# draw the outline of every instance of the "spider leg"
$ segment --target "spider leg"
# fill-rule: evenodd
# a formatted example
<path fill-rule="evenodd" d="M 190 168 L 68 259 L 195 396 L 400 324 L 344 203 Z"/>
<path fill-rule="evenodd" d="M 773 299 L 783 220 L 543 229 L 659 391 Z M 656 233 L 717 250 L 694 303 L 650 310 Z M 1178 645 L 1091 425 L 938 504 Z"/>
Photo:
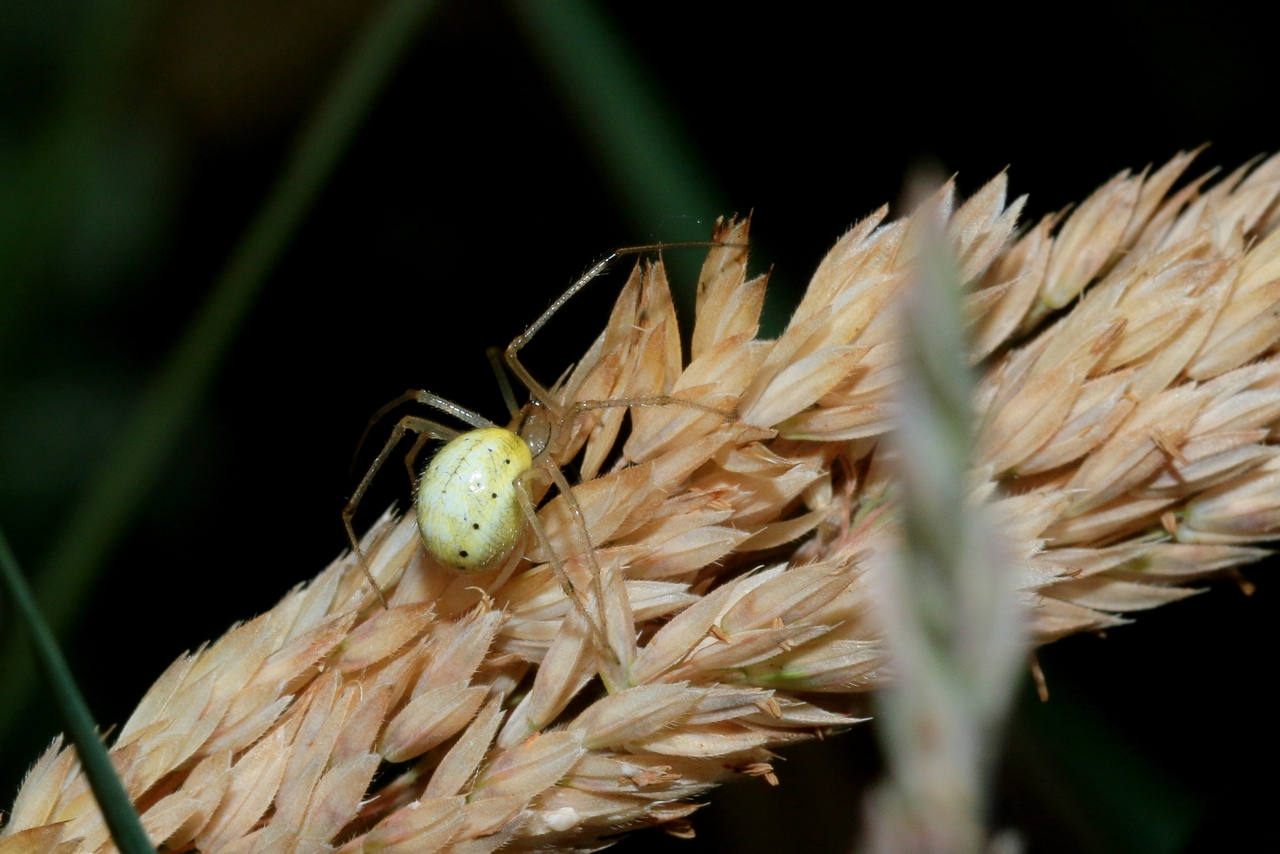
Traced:
<path fill-rule="evenodd" d="M 489 360 L 494 373 L 499 385 L 504 402 L 513 421 L 521 416 L 521 409 L 518 403 L 503 365 L 501 348 L 491 347 L 486 350 L 486 355 Z"/>
<path fill-rule="evenodd" d="M 591 578 L 592 591 L 596 597 L 600 627 L 603 634 L 602 640 L 609 652 L 603 663 L 618 669 L 613 673 L 601 672 L 610 691 L 626 688 L 629 669 L 635 655 L 633 630 L 625 589 L 606 590 L 604 576 L 600 568 L 583 511 L 571 487 L 560 468 L 548 457 L 541 465 L 549 474 L 568 504 L 583 545 Z M 611 610 L 622 617 L 627 626 L 612 625 Z M 610 609 L 610 592 L 619 600 L 611 603 L 618 607 Z"/>
<path fill-rule="evenodd" d="M 415 416 L 404 416 L 397 423 L 387 441 L 361 480 L 342 512 L 343 523 L 350 542 L 359 562 L 383 607 L 388 608 L 385 596 L 375 580 L 355 533 L 352 521 L 360 502 L 377 473 L 407 432 L 411 432 L 447 441 L 457 436 L 458 431 L 432 421 Z M 412 454 L 417 452 L 422 440 L 415 443 Z"/>
<path fill-rule="evenodd" d="M 521 474 L 516 481 L 518 500 L 539 542 L 548 555 L 548 560 L 567 598 L 589 627 L 600 664 L 601 675 L 610 693 L 626 686 L 626 667 L 610 641 L 600 572 L 581 510 L 560 469 L 544 463 Z M 546 471 L 567 499 L 579 531 L 587 545 L 586 553 L 592 578 L 591 582 L 597 613 L 593 614 L 588 596 L 575 587 L 561 559 L 554 549 L 538 517 L 532 498 L 532 481 L 540 471 Z"/>
<path fill-rule="evenodd" d="M 529 391 L 532 397 L 541 403 L 557 416 L 562 414 L 561 409 L 547 389 L 537 381 L 519 360 L 518 354 L 560 309 L 571 298 L 611 266 L 613 262 L 622 257 L 670 248 L 705 247 L 727 247 L 741 245 L 712 241 L 694 241 L 696 242 L 659 243 L 619 248 L 593 265 L 551 304 L 525 331 L 508 345 L 505 351 L 505 360 L 510 369 Z"/>
<path fill-rule="evenodd" d="M 416 491 L 418 483 L 418 477 L 416 469 L 416 461 L 419 454 L 428 441 L 436 437 L 426 432 L 419 434 L 410 450 L 405 456 L 404 461 L 410 484 L 412 489 Z"/>
<path fill-rule="evenodd" d="M 572 420 L 582 413 L 588 411 L 615 407 L 680 406 L 720 416 L 729 422 L 737 420 L 738 415 L 736 410 L 723 410 L 710 406 L 665 395 L 640 397 L 586 400 L 573 403 L 566 414 L 565 426 L 572 429 Z"/>
<path fill-rule="evenodd" d="M 620 407 L 677 406 L 719 416 L 727 422 L 737 421 L 738 416 L 737 409 L 723 410 L 703 404 L 672 397 L 668 395 L 586 400 L 573 403 L 568 409 L 557 435 L 558 445 L 553 456 L 559 455 L 567 444 L 573 440 L 575 420 L 585 412 Z"/>
<path fill-rule="evenodd" d="M 410 389 L 378 409 L 371 417 L 359 439 L 352 460 L 352 469 L 371 431 L 385 416 L 398 407 L 409 402 L 416 402 L 453 416 L 477 429 L 495 426 L 493 423 L 474 412 L 428 391 L 419 389 Z"/>

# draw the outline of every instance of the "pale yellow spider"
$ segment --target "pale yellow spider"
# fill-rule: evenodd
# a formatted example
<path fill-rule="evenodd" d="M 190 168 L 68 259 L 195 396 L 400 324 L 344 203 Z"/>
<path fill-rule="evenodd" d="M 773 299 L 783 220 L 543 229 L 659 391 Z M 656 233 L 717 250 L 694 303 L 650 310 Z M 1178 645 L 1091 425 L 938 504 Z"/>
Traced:
<path fill-rule="evenodd" d="M 351 522 L 369 484 L 407 432 L 419 435 L 405 459 L 412 480 L 416 457 L 427 440 L 436 439 L 446 442 L 415 483 L 415 504 L 420 533 L 426 549 L 436 560 L 461 572 L 478 572 L 506 563 L 521 542 L 525 523 L 532 527 L 567 595 L 580 607 L 561 558 L 556 555 L 536 515 L 535 478 L 545 474 L 565 498 L 574 519 L 594 582 L 598 584 L 599 570 L 582 511 L 565 476 L 554 461 L 570 441 L 574 420 L 585 411 L 613 407 L 678 405 L 707 411 L 732 420 L 737 414 L 666 396 L 580 401 L 564 407 L 520 362 L 517 354 L 573 295 L 621 256 L 676 246 L 731 245 L 698 243 L 630 247 L 617 250 L 599 262 L 574 283 L 504 351 L 505 365 L 529 391 L 530 401 L 518 408 L 496 353 L 491 353 L 512 419 L 504 428 L 469 410 L 424 390 L 409 390 L 374 413 L 369 427 L 403 403 L 416 402 L 448 414 L 474 428 L 463 432 L 414 414 L 401 417 L 341 513 L 347 534 L 364 571 L 384 607 L 387 603 L 366 561 Z"/>

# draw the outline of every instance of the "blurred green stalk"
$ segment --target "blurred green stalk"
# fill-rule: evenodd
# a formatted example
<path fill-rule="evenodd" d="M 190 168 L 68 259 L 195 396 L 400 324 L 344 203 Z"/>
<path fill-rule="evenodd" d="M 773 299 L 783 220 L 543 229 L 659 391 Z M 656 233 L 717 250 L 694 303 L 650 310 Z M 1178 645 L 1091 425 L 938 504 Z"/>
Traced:
<path fill-rule="evenodd" d="M 112 838 L 121 854 L 155 854 L 138 815 L 112 765 L 106 749 L 99 737 L 96 725 L 49 627 L 41 615 L 4 532 L 0 528 L 0 572 L 5 588 L 17 607 L 35 647 L 36 654 L 73 742 L 92 791 L 109 829 Z"/>
<path fill-rule="evenodd" d="M 1130 854 L 1175 854 L 1185 848 L 1206 814 L 1206 803 L 1140 751 L 1101 711 L 1085 692 L 1066 675 L 1054 674 L 1051 701 L 1042 704 L 1028 689 L 1011 726 L 1010 753 L 1020 777 L 1036 788 L 1038 797 L 1062 826 L 1074 834 L 1081 845 L 1102 852 L 1126 852 Z"/>
<path fill-rule="evenodd" d="M 201 403 L 250 308 L 372 108 L 376 98 L 415 41 L 428 14 L 438 5 L 437 0 L 388 0 L 371 17 L 346 58 L 333 83 L 302 130 L 284 168 L 193 320 L 144 394 L 139 406 L 97 471 L 93 473 L 35 581 L 35 594 L 55 635 L 62 635 L 84 606 L 96 576 L 128 528 L 179 437 Z M 7 736 L 31 693 L 32 663 L 12 631 L 0 652 L 0 743 Z"/>
<path fill-rule="evenodd" d="M 513 0 L 509 6 L 523 27 L 538 58 L 552 76 L 600 165 L 604 176 L 640 241 L 709 241 L 715 216 L 729 212 L 720 192 L 714 186 L 672 109 L 667 105 L 641 62 L 602 6 L 587 0 Z M 665 261 L 680 273 L 673 280 L 673 296 L 680 309 L 691 317 L 695 296 L 693 288 L 701 260 L 696 253 L 674 253 Z"/>

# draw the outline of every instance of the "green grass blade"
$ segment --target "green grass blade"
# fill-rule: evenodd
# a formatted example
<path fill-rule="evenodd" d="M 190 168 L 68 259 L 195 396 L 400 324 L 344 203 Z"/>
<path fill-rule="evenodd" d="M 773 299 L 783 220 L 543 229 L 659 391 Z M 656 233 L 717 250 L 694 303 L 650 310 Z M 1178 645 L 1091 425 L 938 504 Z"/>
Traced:
<path fill-rule="evenodd" d="M 86 602 L 94 578 L 124 534 L 177 441 L 212 382 L 244 318 L 373 105 L 376 96 L 413 43 L 428 13 L 438 5 L 437 0 L 387 0 L 357 39 L 337 77 L 302 130 L 280 176 L 197 313 L 160 370 L 102 465 L 91 477 L 35 583 L 36 596 L 55 635 L 61 635 Z M 30 694 L 31 660 L 17 651 L 11 637 L 0 652 L 0 743 L 4 740 Z"/>
<path fill-rule="evenodd" d="M 1022 765 L 1031 781 L 1040 789 L 1039 796 L 1063 825 L 1082 834 L 1082 839 L 1095 839 L 1100 848 L 1134 854 L 1174 854 L 1185 849 L 1208 811 L 1208 805 L 1137 747 L 1109 720 L 1078 684 L 1059 674 L 1051 674 L 1052 699 L 1044 704 L 1028 689 L 1020 706 L 1014 738 Z"/>
<path fill-rule="evenodd" d="M 77 750 L 83 769 L 115 843 L 121 854 L 156 854 L 143 828 L 141 821 L 111 763 L 106 749 L 98 735 L 95 723 L 50 629 L 41 614 L 2 529 L 0 529 L 0 576 L 26 626 L 35 648 L 36 656 L 47 679 L 64 722 Z"/>
<path fill-rule="evenodd" d="M 614 195 L 640 240 L 707 240 L 716 215 L 729 212 L 676 117 L 645 72 L 644 66 L 601 6 L 586 0 L 515 0 L 509 6 L 529 37 L 529 42 L 569 106 Z M 695 252 L 686 259 L 683 255 L 666 258 L 668 264 L 679 268 L 692 265 L 692 275 L 680 268 L 673 295 L 683 311 L 692 311 L 698 258 Z"/>
<path fill-rule="evenodd" d="M 645 74 L 643 65 L 601 7 L 586 0 L 517 0 L 510 5 L 531 38 L 532 45 L 569 102 L 594 152 L 606 168 L 606 177 L 636 227 L 651 237 L 672 240 L 707 239 L 708 221 L 723 211 L 723 205 L 677 120 Z"/>

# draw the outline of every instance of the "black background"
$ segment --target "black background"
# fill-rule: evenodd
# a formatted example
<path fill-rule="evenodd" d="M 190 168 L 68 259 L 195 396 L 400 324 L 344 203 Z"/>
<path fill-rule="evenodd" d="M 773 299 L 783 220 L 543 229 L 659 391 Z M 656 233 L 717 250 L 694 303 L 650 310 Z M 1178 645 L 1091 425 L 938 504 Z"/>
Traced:
<path fill-rule="evenodd" d="M 497 418 L 503 410 L 483 349 L 509 340 L 591 261 L 618 245 L 670 236 L 629 222 L 579 124 L 513 18 L 500 3 L 448 1 L 384 95 L 242 329 L 215 386 L 68 640 L 72 664 L 100 721 L 120 724 L 154 677 L 180 652 L 271 606 L 288 587 L 314 574 L 344 546 L 338 513 L 351 486 L 346 464 L 368 413 L 407 387 L 424 387 Z M 1228 4 L 1036 5 L 987 10 L 883 4 L 745 6 L 652 2 L 604 4 L 731 212 L 753 211 L 754 266 L 794 293 L 843 229 L 897 193 L 908 165 L 927 158 L 955 171 L 966 194 L 1008 165 L 1013 194 L 1030 193 L 1027 219 L 1080 200 L 1109 176 L 1211 141 L 1198 166 L 1234 166 L 1276 146 L 1274 22 Z M 291 137 L 365 13 L 366 3 L 222 2 L 169 7 L 148 20 L 128 54 L 98 177 L 43 268 L 0 352 L 0 513 L 27 567 L 38 565 L 85 474 L 109 444 L 146 377 L 177 339 L 271 182 Z M 1260 590 L 1248 599 L 1227 583 L 1108 634 L 1070 639 L 1041 653 L 1053 698 L 1046 707 L 1024 695 L 1001 772 L 996 825 L 1021 828 L 1032 852 L 1257 850 L 1266 838 L 1277 729 L 1266 700 L 1268 632 L 1277 610 L 1266 567 L 1249 570 Z M 776 791 L 753 779 L 717 793 L 694 819 L 699 839 L 684 843 L 649 831 L 623 842 L 624 849 L 843 852 L 852 845 L 861 787 L 877 774 L 874 735 L 869 727 L 786 753 Z M 5 3 L 0 44 L 0 151 L 30 149 L 58 96 L 59 71 L 75 61 L 73 4 Z M 616 280 L 596 283 L 529 351 L 535 373 L 552 378 L 592 340 L 616 291 Z M 33 712 L 0 755 L 0 803 L 9 803 L 24 768 L 59 727 L 47 712 Z M 392 475 L 369 498 L 366 520 L 407 491 Z"/>

